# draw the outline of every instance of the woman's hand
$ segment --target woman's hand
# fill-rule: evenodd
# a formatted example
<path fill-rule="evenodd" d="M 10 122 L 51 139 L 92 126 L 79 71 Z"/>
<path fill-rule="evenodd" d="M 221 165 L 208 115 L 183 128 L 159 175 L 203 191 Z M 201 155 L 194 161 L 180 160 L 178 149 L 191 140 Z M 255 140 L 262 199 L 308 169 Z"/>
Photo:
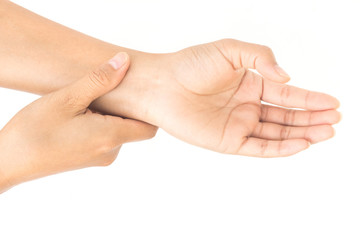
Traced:
<path fill-rule="evenodd" d="M 298 88 L 283 84 L 288 78 L 279 74 L 275 59 L 270 49 L 263 46 L 228 39 L 185 49 L 177 53 L 173 60 L 174 82 L 171 88 L 176 92 L 167 96 L 167 104 L 161 106 L 173 106 L 167 109 L 166 119 L 161 126 L 176 136 L 189 142 L 217 151 L 227 153 L 263 157 L 278 157 L 291 155 L 307 148 L 310 144 L 315 143 L 328 139 L 334 135 L 334 129 L 330 126 L 340 120 L 340 114 L 334 110 L 340 105 L 336 99 L 328 95 Z M 263 77 L 247 69 L 249 68 L 256 69 Z M 274 104 L 281 107 L 270 106 L 264 103 Z M 303 109 L 307 111 L 294 110 L 291 108 Z"/>
<path fill-rule="evenodd" d="M 264 46 L 228 39 L 192 47 L 171 54 L 150 54 L 120 47 L 89 37 L 36 15 L 8 1 L 2 1 L 1 5 L 3 21 L 0 21 L 0 52 L 5 53 L 0 55 L 0 86 L 42 94 L 57 90 L 78 79 L 88 71 L 116 53 L 125 51 L 130 55 L 132 62 L 131 67 L 121 85 L 95 102 L 91 107 L 100 111 L 143 121 L 161 127 L 173 135 L 187 142 L 219 152 L 265 157 L 290 155 L 306 148 L 310 144 L 330 138 L 334 134 L 331 125 L 339 121 L 340 116 L 336 109 L 339 103 L 331 96 L 290 87 L 275 82 L 286 83 L 290 77 L 278 66 L 271 50 Z M 275 108 L 261 103 L 272 103 L 286 108 Z M 247 69 L 256 69 L 261 75 L 255 74 Z M 291 110 L 299 107 L 306 111 Z"/>
<path fill-rule="evenodd" d="M 119 53 L 108 62 L 82 79 L 62 89 L 47 95 L 27 106 L 14 117 L 0 132 L 0 192 L 22 182 L 52 174 L 70 170 L 94 166 L 106 166 L 112 163 L 116 158 L 122 143 L 147 139 L 153 137 L 156 132 L 156 128 L 143 122 L 95 113 L 88 109 L 91 102 L 115 88 L 125 75 L 129 65 L 129 56 L 125 53 Z"/>
<path fill-rule="evenodd" d="M 335 98 L 325 94 L 310 91 L 283 84 L 290 79 L 277 65 L 273 54 L 269 48 L 259 45 L 228 39 L 219 41 L 192 47 L 171 54 L 157 55 L 144 54 L 136 59 L 123 83 L 114 91 L 98 101 L 95 105 L 100 109 L 145 121 L 160 127 L 176 137 L 189 143 L 224 153 L 263 157 L 278 157 L 291 155 L 307 148 L 309 144 L 325 140 L 333 136 L 334 132 L 331 125 L 337 123 L 340 119 L 340 114 L 335 110 L 340 104 Z M 106 107 L 105 102 L 117 101 L 116 99 L 129 103 L 124 105 L 118 104 Z M 135 106 L 136 112 L 122 106 Z M 262 76 L 249 70 L 249 68 L 257 70 Z M 150 63 L 153 70 L 145 70 Z M 153 76 L 145 76 L 144 73 L 153 73 Z M 265 102 L 279 106 L 266 105 Z"/>

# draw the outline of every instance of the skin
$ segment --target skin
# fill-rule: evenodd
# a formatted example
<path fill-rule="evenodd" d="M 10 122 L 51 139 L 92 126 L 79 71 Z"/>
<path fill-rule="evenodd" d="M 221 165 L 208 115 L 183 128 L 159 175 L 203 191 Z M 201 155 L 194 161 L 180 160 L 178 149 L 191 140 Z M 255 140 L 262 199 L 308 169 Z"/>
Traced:
<path fill-rule="evenodd" d="M 307 148 L 312 143 L 316 143 L 332 137 L 334 133 L 332 126 L 340 120 L 340 115 L 336 110 L 340 103 L 333 97 L 323 93 L 318 93 L 290 86 L 286 84 L 290 77 L 277 65 L 274 55 L 269 48 L 261 45 L 247 43 L 232 39 L 226 39 L 192 47 L 168 54 L 152 54 L 124 48 L 100 41 L 50 21 L 7 1 L 0 1 L 0 65 L 0 86 L 26 91 L 43 95 L 65 87 L 82 77 L 89 71 L 120 51 L 128 53 L 132 63 L 127 74 L 120 85 L 110 92 L 92 102 L 91 108 L 100 112 L 139 120 L 162 128 L 171 134 L 189 143 L 215 151 L 224 153 L 264 157 L 274 157 L 289 156 Z M 258 74 L 248 69 L 256 69 Z M 270 103 L 277 106 L 270 106 L 265 103 Z"/>
<path fill-rule="evenodd" d="M 64 88 L 44 96 L 26 107 L 15 116 L 11 120 L 0 132 L 0 148 L 1 152 L 0 163 L 0 193 L 20 183 L 41 177 L 65 171 L 94 166 L 107 166 L 115 160 L 123 143 L 142 140 L 154 137 L 157 128 L 139 121 L 95 113 L 88 109 L 91 102 L 115 88 L 123 78 L 129 66 L 129 59 L 126 53 L 119 53 L 112 60 L 93 71 L 83 78 Z"/>
<path fill-rule="evenodd" d="M 175 136 L 189 143 L 224 153 L 263 157 L 278 157 L 291 155 L 307 148 L 311 143 L 315 143 L 328 139 L 334 135 L 334 131 L 331 125 L 339 121 L 341 115 L 335 110 L 339 105 L 338 100 L 326 94 L 309 91 L 274 81 L 288 81 L 287 77 L 280 76 L 275 69 L 276 62 L 270 49 L 266 47 L 242 42 L 231 39 L 226 39 L 215 42 L 192 47 L 174 53 L 161 56 L 152 56 L 161 60 L 153 61 L 168 66 L 154 81 L 147 81 L 145 85 L 138 86 L 145 107 L 136 104 L 136 100 L 130 104 L 137 106 L 140 111 L 129 112 L 104 103 L 114 101 L 118 98 L 126 97 L 123 84 L 131 84 L 130 81 L 125 82 L 112 92 L 98 101 L 94 106 L 111 113 L 124 113 L 133 118 L 140 119 L 160 127 Z M 257 69 L 263 76 L 252 72 L 248 68 Z M 265 103 L 270 103 L 278 106 L 270 106 Z M 135 64 L 133 71 L 137 71 Z"/>

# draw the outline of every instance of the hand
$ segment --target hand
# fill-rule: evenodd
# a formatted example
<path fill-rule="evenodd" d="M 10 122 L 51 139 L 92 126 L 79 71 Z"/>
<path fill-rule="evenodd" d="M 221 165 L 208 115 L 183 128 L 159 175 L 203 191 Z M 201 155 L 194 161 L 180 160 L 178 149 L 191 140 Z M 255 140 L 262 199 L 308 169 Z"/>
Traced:
<path fill-rule="evenodd" d="M 172 54 L 146 56 L 138 57 L 123 84 L 113 92 L 97 103 L 103 106 L 102 100 L 114 101 L 115 98 L 130 102 L 124 106 L 133 106 L 136 112 L 126 109 L 102 108 L 109 112 L 114 112 L 146 121 L 162 128 L 171 134 L 189 143 L 223 153 L 235 154 L 264 157 L 277 157 L 291 155 L 307 148 L 310 143 L 315 143 L 332 137 L 334 133 L 331 125 L 339 121 L 340 115 L 335 109 L 339 106 L 339 102 L 334 98 L 328 95 L 292 87 L 284 84 L 290 78 L 277 65 L 273 54 L 269 48 L 263 46 L 241 42 L 236 40 L 227 39 L 212 43 L 191 47 Z M 149 62 L 153 64 L 152 69 L 156 69 L 154 76 L 150 79 L 138 72 L 144 70 Z M 252 72 L 248 68 L 256 69 L 262 76 Z M 280 106 L 284 108 L 267 105 L 261 101 Z M 306 111 L 296 110 L 291 108 L 300 108 Z M 133 98 L 142 100 L 135 102 Z"/>
<path fill-rule="evenodd" d="M 105 115 L 98 114 L 88 109 L 89 104 L 96 99 L 115 88 L 124 76 L 129 66 L 129 56 L 124 53 L 119 53 L 110 61 L 80 80 L 56 92 L 46 95 L 23 109 L 0 131 L 0 148 L 1 152 L 0 165 L 0 192 L 22 182 L 48 175 L 70 170 L 94 166 L 106 166 L 112 163 L 117 156 L 122 143 L 146 139 L 153 137 L 156 131 L 155 127 L 138 121 Z"/>

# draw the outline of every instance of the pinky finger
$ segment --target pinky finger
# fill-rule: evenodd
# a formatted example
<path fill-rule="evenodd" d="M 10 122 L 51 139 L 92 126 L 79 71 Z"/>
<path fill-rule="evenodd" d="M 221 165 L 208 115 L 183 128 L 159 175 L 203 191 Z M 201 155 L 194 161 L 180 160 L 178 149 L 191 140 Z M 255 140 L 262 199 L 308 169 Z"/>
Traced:
<path fill-rule="evenodd" d="M 265 158 L 272 157 L 284 157 L 292 155 L 297 153 L 306 149 L 310 146 L 309 142 L 304 139 L 291 139 L 278 141 L 262 139 L 258 138 L 250 137 L 244 140 L 236 154 L 257 157 L 261 157 Z"/>

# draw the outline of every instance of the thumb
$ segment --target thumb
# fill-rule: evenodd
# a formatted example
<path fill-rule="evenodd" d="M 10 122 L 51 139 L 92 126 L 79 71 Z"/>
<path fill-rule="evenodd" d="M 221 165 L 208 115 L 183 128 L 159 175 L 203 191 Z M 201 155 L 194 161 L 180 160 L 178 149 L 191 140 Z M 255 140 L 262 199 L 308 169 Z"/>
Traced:
<path fill-rule="evenodd" d="M 216 42 L 220 46 L 219 48 L 225 56 L 230 56 L 230 60 L 231 58 L 235 67 L 241 67 L 255 69 L 264 77 L 276 82 L 284 83 L 289 81 L 290 77 L 277 63 L 274 55 L 271 49 L 268 47 L 261 45 L 244 42 L 233 39 L 227 39 Z"/>
<path fill-rule="evenodd" d="M 103 64 L 98 68 L 90 72 L 86 76 L 64 89 L 65 99 L 72 99 L 72 104 L 81 109 L 74 109 L 77 111 L 88 107 L 94 100 L 107 93 L 114 89 L 121 81 L 124 77 L 129 66 L 129 56 L 124 52 L 120 52 L 107 62 Z"/>
<path fill-rule="evenodd" d="M 258 46 L 257 51 L 254 51 L 249 54 L 253 55 L 250 58 L 254 59 L 252 68 L 256 69 L 261 75 L 270 80 L 283 83 L 287 82 L 290 80 L 290 76 L 277 64 L 275 57 L 271 49 L 265 46 Z M 248 54 L 250 53 L 245 53 Z"/>

